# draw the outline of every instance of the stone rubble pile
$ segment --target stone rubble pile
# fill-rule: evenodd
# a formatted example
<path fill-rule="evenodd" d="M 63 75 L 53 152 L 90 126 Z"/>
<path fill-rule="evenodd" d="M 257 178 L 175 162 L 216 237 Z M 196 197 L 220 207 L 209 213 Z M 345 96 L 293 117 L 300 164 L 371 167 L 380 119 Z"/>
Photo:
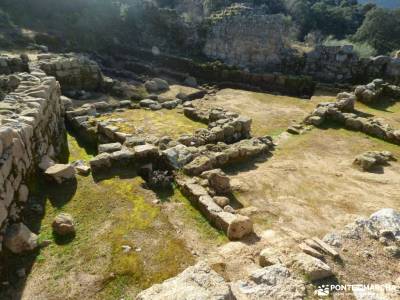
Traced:
<path fill-rule="evenodd" d="M 205 111 L 192 106 L 192 107 L 184 107 L 184 115 L 190 119 L 208 124 L 208 129 L 200 129 L 193 135 L 184 135 L 178 139 L 179 142 L 187 146 L 196 146 L 196 147 L 207 144 L 219 142 L 232 143 L 243 139 L 247 139 L 250 137 L 250 133 L 252 120 L 248 117 L 240 116 L 239 114 L 216 108 Z"/>
<path fill-rule="evenodd" d="M 383 246 L 390 244 L 398 248 L 400 247 L 400 212 L 390 208 L 384 208 L 374 213 L 368 218 L 359 218 L 353 223 L 349 224 L 342 230 L 327 234 L 323 239 L 324 242 L 336 248 L 341 248 L 345 240 L 358 240 L 362 239 L 364 234 L 373 239 L 381 241 Z"/>
<path fill-rule="evenodd" d="M 14 90 L 6 95 L 0 105 L 0 193 L 0 240 L 5 236 L 18 236 L 21 231 L 23 236 L 29 236 L 21 223 L 17 223 L 20 219 L 20 213 L 28 199 L 29 191 L 26 184 L 26 179 L 33 174 L 36 168 L 45 156 L 53 157 L 62 150 L 66 143 L 63 113 L 60 97 L 60 86 L 54 77 L 49 77 L 42 71 L 38 69 L 33 69 L 30 74 L 26 73 L 15 74 L 19 81 L 18 85 Z M 17 224 L 13 227 L 8 225 L 12 223 Z M 17 225 L 20 230 L 14 230 Z"/>
<path fill-rule="evenodd" d="M 219 143 L 214 147 L 210 147 L 205 151 L 183 167 L 183 170 L 185 174 L 193 176 L 199 175 L 205 171 L 226 166 L 235 162 L 239 162 L 266 153 L 274 147 L 272 141 L 268 136 L 263 138 L 257 138 L 245 139 L 231 145 L 227 145 L 223 143 Z"/>
<path fill-rule="evenodd" d="M 360 85 L 355 89 L 354 93 L 358 101 L 369 104 L 373 103 L 377 103 L 384 100 L 389 99 L 400 100 L 400 87 L 383 81 L 382 79 L 375 79 L 370 83 L 366 85 Z"/>
<path fill-rule="evenodd" d="M 373 171 L 376 167 L 383 166 L 387 165 L 390 161 L 396 161 L 396 159 L 391 152 L 387 151 L 368 151 L 364 153 L 359 155 L 354 159 L 353 165 L 363 171 Z"/>

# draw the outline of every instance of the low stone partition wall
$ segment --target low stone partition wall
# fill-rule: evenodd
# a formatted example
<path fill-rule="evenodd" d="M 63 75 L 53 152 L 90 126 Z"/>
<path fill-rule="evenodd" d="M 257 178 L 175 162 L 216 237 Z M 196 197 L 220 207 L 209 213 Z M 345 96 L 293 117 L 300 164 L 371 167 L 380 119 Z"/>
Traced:
<path fill-rule="evenodd" d="M 66 113 L 68 124 L 82 137 L 98 145 L 99 154 L 89 161 L 94 178 L 100 178 L 127 168 L 142 176 L 150 187 L 170 186 L 174 178 L 182 192 L 192 203 L 210 222 L 214 227 L 225 232 L 230 240 L 240 239 L 253 231 L 252 221 L 247 217 L 237 214 L 235 209 L 228 205 L 229 199 L 226 194 L 230 193 L 228 186 L 229 177 L 220 170 L 209 178 L 203 179 L 203 183 L 207 180 L 207 189 L 198 183 L 199 179 L 193 176 L 202 176 L 209 171 L 235 162 L 247 160 L 259 155 L 266 154 L 274 147 L 271 137 L 250 138 L 252 119 L 218 108 L 203 110 L 186 101 L 180 107 L 186 117 L 207 124 L 209 128 L 196 130 L 193 134 L 181 136 L 175 140 L 168 137 L 157 138 L 142 134 L 121 132 L 120 128 L 125 120 L 120 118 L 111 119 L 97 118 L 108 114 L 114 111 L 121 111 L 127 109 L 140 109 L 153 110 L 144 104 L 154 100 L 142 100 L 139 105 L 133 104 L 129 101 L 122 101 L 113 105 L 103 102 L 87 104 L 75 109 L 68 107 Z"/>
<path fill-rule="evenodd" d="M 205 111 L 192 106 L 184 108 L 184 115 L 192 120 L 199 121 L 208 125 L 208 129 L 202 129 L 198 130 L 192 135 L 186 135 L 179 138 L 178 141 L 187 146 L 199 146 L 217 142 L 232 143 L 240 140 L 250 138 L 250 133 L 252 120 L 248 117 L 240 116 L 239 114 L 223 110 L 224 109 L 211 109 Z"/>
<path fill-rule="evenodd" d="M 200 184 L 196 183 L 196 179 L 182 176 L 178 176 L 176 179 L 177 184 L 184 196 L 188 198 L 192 204 L 194 206 L 201 212 L 214 227 L 226 233 L 227 237 L 231 240 L 238 240 L 253 232 L 253 223 L 249 217 L 225 210 L 215 202 L 206 189 Z"/>
<path fill-rule="evenodd" d="M 55 157 L 65 145 L 66 139 L 63 115 L 63 110 L 60 98 L 60 86 L 54 77 L 49 77 L 43 72 L 39 70 L 33 70 L 30 74 L 26 73 L 15 74 L 20 82 L 13 92 L 7 94 L 0 104 L 0 226 L 0 241 L 10 224 L 20 221 L 20 212 L 28 200 L 29 190 L 26 182 L 35 172 L 43 156 Z"/>
<path fill-rule="evenodd" d="M 106 90 L 112 87 L 113 81 L 110 79 L 104 77 L 97 63 L 83 55 L 71 54 L 40 54 L 38 57 L 38 65 L 47 75 L 56 77 L 56 79 L 60 82 L 63 92 L 68 91 L 79 91 L 81 90 L 92 91 Z"/>
<path fill-rule="evenodd" d="M 202 151 L 200 155 L 195 158 L 183 167 L 184 173 L 191 176 L 197 176 L 205 171 L 226 166 L 235 162 L 243 161 L 259 155 L 268 153 L 273 147 L 273 143 L 270 137 L 265 137 L 263 138 L 257 138 L 245 139 L 230 145 L 222 144 L 218 144 L 214 147 L 210 146 L 208 151 Z"/>
<path fill-rule="evenodd" d="M 11 57 L 4 55 L 0 55 L 0 75 L 3 74 L 7 75 L 9 74 L 23 72 L 29 72 L 28 59 L 29 58 L 25 55 L 21 55 L 20 57 Z"/>
<path fill-rule="evenodd" d="M 363 132 L 371 136 L 396 144 L 400 145 L 400 130 L 393 129 L 390 125 L 385 123 L 382 119 L 376 118 L 367 118 L 360 115 L 360 113 L 354 110 L 354 104 L 357 97 L 352 93 L 339 93 L 337 96 L 337 102 L 320 103 L 314 111 L 305 119 L 305 123 L 317 126 L 321 126 L 328 121 L 333 122 L 351 130 Z M 356 88 L 356 92 L 360 89 L 358 88 Z"/>

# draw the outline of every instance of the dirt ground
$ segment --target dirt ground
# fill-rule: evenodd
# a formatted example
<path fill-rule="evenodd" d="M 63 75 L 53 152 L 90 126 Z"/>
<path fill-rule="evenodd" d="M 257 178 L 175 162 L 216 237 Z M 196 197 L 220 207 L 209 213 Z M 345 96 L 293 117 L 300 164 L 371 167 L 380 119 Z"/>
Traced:
<path fill-rule="evenodd" d="M 243 279 L 252 271 L 259 268 L 258 255 L 264 247 L 272 247 L 288 252 L 299 251 L 297 244 L 305 238 L 313 236 L 323 237 L 327 233 L 354 221 L 357 216 L 365 216 L 385 207 L 400 209 L 400 163 L 395 161 L 374 173 L 363 173 L 352 167 L 354 156 L 368 150 L 389 150 L 400 160 L 400 147 L 359 133 L 337 128 L 323 129 L 313 129 L 300 135 L 291 135 L 285 132 L 291 124 L 301 122 L 317 103 L 332 100 L 334 96 L 319 93 L 310 100 L 230 89 L 224 89 L 201 104 L 207 107 L 217 106 L 236 111 L 253 119 L 253 136 L 272 135 L 278 144 L 270 157 L 263 157 L 227 168 L 234 190 L 234 195 L 244 207 L 241 213 L 249 215 L 255 223 L 255 234 L 237 242 L 228 242 L 224 234 L 214 229 L 189 202 L 176 189 L 166 194 L 157 194 L 144 188 L 142 180 L 136 176 L 118 176 L 96 183 L 89 177 L 79 177 L 74 191 L 69 199 L 61 204 L 49 199 L 46 208 L 46 214 L 42 222 L 40 238 L 53 240 L 51 233 L 51 220 L 58 212 L 68 212 L 74 215 L 78 223 L 77 237 L 71 242 L 66 244 L 53 243 L 36 256 L 27 280 L 15 289 L 16 299 L 133 299 L 140 290 L 175 275 L 199 259 L 208 259 L 212 266 L 229 281 Z M 201 125 L 191 121 L 175 111 L 139 112 L 134 110 L 128 115 L 116 115 L 111 117 L 129 119 L 133 129 L 143 125 L 144 130 L 159 134 L 172 136 L 196 129 Z M 397 106 L 388 106 L 385 110 L 357 105 L 358 109 L 397 121 Z M 88 160 L 91 156 L 70 136 L 70 161 L 78 159 Z M 127 254 L 122 251 L 124 244 L 132 248 Z"/>
<path fill-rule="evenodd" d="M 236 196 L 244 206 L 255 206 L 267 220 L 259 229 L 287 227 L 307 235 L 321 235 L 335 228 L 339 228 L 352 221 L 358 215 L 367 215 L 383 207 L 400 208 L 400 164 L 395 162 L 376 173 L 361 172 L 351 166 L 356 155 L 369 150 L 389 150 L 400 158 L 400 147 L 370 137 L 364 134 L 335 128 L 329 129 L 314 129 L 299 136 L 283 133 L 277 138 L 280 142 L 270 158 L 228 168 L 237 189 Z M 293 122 L 299 122 L 320 102 L 333 100 L 331 95 L 318 94 L 310 100 L 256 93 L 238 90 L 227 89 L 218 92 L 215 98 L 206 103 L 211 106 L 218 106 L 238 111 L 252 118 L 254 127 L 253 135 L 262 135 L 283 132 Z M 374 108 L 376 116 L 382 112 Z"/>

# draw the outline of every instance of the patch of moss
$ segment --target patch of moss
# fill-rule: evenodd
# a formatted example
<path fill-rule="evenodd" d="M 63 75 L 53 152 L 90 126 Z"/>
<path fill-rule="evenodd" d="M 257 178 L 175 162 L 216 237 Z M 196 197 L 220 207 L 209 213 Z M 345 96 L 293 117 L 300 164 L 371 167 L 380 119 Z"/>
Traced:
<path fill-rule="evenodd" d="M 124 112 L 115 112 L 109 115 L 98 118 L 99 121 L 104 121 L 109 119 L 122 118 L 127 121 L 115 124 L 119 129 L 119 131 L 126 133 L 131 133 L 145 135 L 153 135 L 158 137 L 169 136 L 172 138 L 176 138 L 184 134 L 191 134 L 197 129 L 207 127 L 203 124 L 186 118 L 183 114 L 176 110 L 168 110 L 152 111 L 140 109 L 138 110 L 128 110 Z"/>

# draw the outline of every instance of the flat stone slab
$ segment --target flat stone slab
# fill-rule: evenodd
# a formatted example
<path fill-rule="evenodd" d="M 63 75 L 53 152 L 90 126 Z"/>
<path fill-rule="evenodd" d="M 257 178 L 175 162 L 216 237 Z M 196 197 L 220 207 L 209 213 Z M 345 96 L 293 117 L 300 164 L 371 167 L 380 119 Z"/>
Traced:
<path fill-rule="evenodd" d="M 45 174 L 51 177 L 57 181 L 59 183 L 61 183 L 66 180 L 73 179 L 75 176 L 75 170 L 73 166 L 69 164 L 56 164 L 46 169 Z"/>
<path fill-rule="evenodd" d="M 110 153 L 121 150 L 122 146 L 121 143 L 115 142 L 117 143 L 100 144 L 98 147 L 98 151 L 99 153 L 103 153 L 105 152 Z"/>

